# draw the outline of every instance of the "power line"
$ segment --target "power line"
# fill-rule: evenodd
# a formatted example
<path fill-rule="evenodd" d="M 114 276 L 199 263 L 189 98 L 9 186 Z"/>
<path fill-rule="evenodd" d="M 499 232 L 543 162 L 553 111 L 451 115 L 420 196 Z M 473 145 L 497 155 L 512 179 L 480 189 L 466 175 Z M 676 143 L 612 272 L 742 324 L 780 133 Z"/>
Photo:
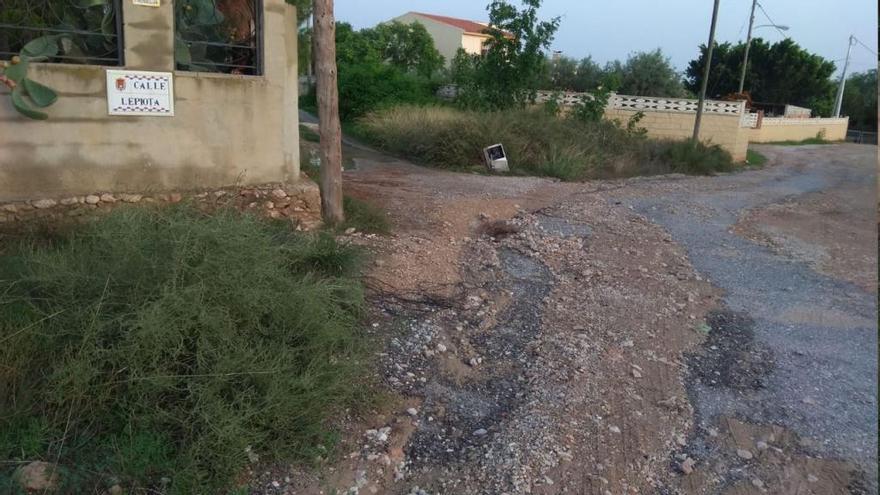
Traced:
<path fill-rule="evenodd" d="M 874 55 L 876 58 L 879 54 L 871 48 L 865 44 L 860 40 L 854 36 L 853 35 L 853 39 L 864 48 Z"/>
<path fill-rule="evenodd" d="M 771 24 L 779 33 L 784 38 L 788 36 L 779 28 L 777 24 L 769 15 L 761 4 L 762 3 L 758 2 L 757 5 L 768 20 Z"/>

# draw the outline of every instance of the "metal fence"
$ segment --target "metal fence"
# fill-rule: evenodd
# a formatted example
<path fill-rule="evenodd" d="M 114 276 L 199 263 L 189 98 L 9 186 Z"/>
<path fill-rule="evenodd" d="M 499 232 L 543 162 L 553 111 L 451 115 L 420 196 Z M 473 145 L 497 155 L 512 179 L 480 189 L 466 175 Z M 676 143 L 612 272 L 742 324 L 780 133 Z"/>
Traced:
<path fill-rule="evenodd" d="M 121 9 L 122 0 L 2 0 L 0 10 L 0 59 L 8 60 L 19 54 L 28 43 L 42 38 L 42 47 L 49 47 L 45 62 L 118 66 L 124 64 Z"/>
<path fill-rule="evenodd" d="M 263 9 L 261 0 L 178 0 L 174 2 L 175 14 L 175 60 L 177 70 L 252 75 L 261 75 L 263 71 Z"/>
<path fill-rule="evenodd" d="M 846 138 L 847 141 L 856 143 L 861 144 L 871 144 L 875 145 L 878 144 L 878 132 L 870 132 L 854 130 L 848 130 Z"/>

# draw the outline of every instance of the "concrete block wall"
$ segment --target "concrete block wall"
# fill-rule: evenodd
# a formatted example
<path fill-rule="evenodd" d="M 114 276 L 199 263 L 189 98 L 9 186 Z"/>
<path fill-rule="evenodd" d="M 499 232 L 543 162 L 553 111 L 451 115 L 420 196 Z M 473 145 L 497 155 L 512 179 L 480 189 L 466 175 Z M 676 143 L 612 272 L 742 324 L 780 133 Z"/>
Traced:
<path fill-rule="evenodd" d="M 264 0 L 264 68 L 262 76 L 250 76 L 176 71 L 173 56 L 174 35 L 173 3 L 166 0 L 159 8 L 143 7 L 123 2 L 125 68 L 59 64 L 32 64 L 29 77 L 58 90 L 59 100 L 48 109 L 49 121 L 32 121 L 18 114 L 12 107 L 5 86 L 0 86 L 0 202 L 108 192 L 139 192 L 199 189 L 276 182 L 294 182 L 299 179 L 297 46 L 296 11 L 283 0 Z M 107 112 L 105 70 L 109 68 L 174 72 L 175 117 L 108 116 Z"/>
<path fill-rule="evenodd" d="M 806 139 L 813 138 L 822 133 L 826 141 L 845 141 L 848 128 L 848 117 L 846 118 L 763 118 L 760 128 L 750 129 L 749 133 L 751 142 L 760 143 L 791 141 L 801 141 Z"/>
<path fill-rule="evenodd" d="M 729 152 L 735 161 L 745 161 L 749 140 L 749 128 L 741 127 L 739 115 L 728 115 L 705 113 L 702 118 L 700 139 L 705 143 L 718 145 Z M 696 115 L 691 113 L 664 111 L 643 111 L 644 116 L 639 123 L 639 127 L 645 128 L 649 137 L 661 139 L 671 139 L 676 140 L 691 139 Z M 624 125 L 636 114 L 637 110 L 607 108 L 605 112 L 605 118 L 618 120 Z"/>

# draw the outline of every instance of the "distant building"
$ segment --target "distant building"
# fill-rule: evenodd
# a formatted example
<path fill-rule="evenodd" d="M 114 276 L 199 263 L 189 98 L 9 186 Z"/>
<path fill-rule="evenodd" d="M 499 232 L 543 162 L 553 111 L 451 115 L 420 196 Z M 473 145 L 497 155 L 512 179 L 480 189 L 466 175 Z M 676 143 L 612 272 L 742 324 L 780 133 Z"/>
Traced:
<path fill-rule="evenodd" d="M 485 31 L 489 25 L 485 23 L 437 15 L 414 12 L 410 12 L 392 20 L 407 24 L 417 22 L 423 24 L 428 32 L 432 36 L 436 48 L 446 60 L 448 66 L 460 48 L 470 54 L 479 54 L 483 52 L 485 42 L 491 37 Z"/>

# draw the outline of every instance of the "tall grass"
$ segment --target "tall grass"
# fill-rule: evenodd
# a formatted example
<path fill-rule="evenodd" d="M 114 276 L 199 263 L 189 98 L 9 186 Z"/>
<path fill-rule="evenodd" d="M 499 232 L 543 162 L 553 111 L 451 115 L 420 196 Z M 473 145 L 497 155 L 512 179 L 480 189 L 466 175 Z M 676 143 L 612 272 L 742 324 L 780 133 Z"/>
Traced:
<path fill-rule="evenodd" d="M 483 166 L 482 148 L 499 142 L 505 146 L 513 173 L 556 177 L 565 180 L 642 175 L 675 172 L 702 174 L 732 169 L 732 161 L 728 153 L 716 146 L 699 145 L 695 147 L 683 142 L 650 140 L 608 121 L 588 122 L 554 116 L 538 109 L 491 112 L 464 111 L 447 107 L 413 106 L 406 105 L 374 112 L 361 120 L 356 129 L 361 136 L 377 147 L 408 158 L 418 163 L 445 168 L 460 169 Z"/>
<path fill-rule="evenodd" d="M 130 488 L 182 494 L 223 493 L 249 462 L 249 452 L 287 458 L 310 459 L 332 447 L 332 432 L 327 429 L 328 418 L 363 397 L 361 374 L 366 348 L 355 329 L 364 296 L 355 276 L 359 257 L 352 248 L 338 245 L 329 234 L 312 237 L 291 233 L 288 227 L 229 210 L 207 216 L 186 206 L 158 210 L 122 209 L 53 240 L 29 239 L 0 256 L 0 458 L 14 461 L 45 460 L 63 465 L 67 493 L 98 493 L 111 476 Z M 0 466 L 0 491 L 11 490 L 10 465 Z"/>

